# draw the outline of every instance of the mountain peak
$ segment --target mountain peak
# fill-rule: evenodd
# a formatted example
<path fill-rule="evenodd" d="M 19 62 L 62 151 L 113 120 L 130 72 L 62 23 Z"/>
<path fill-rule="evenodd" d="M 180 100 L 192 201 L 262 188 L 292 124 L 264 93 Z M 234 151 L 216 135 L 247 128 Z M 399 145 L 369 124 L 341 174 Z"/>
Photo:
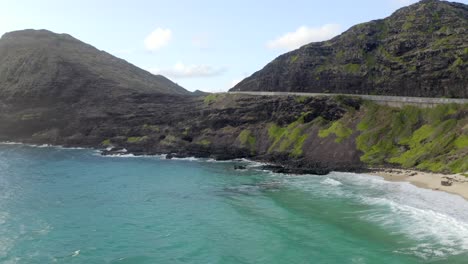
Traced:
<path fill-rule="evenodd" d="M 468 6 L 463 4 L 434 0 L 424 0 L 417 3 L 400 9 L 385 19 L 376 20 L 354 26 L 339 36 L 325 42 L 311 43 L 291 52 L 281 55 L 262 69 L 235 86 L 232 90 L 239 91 L 282 91 L 385 95 L 439 97 L 468 97 L 468 44 L 465 39 L 468 32 Z"/>
<path fill-rule="evenodd" d="M 37 30 L 35 29 L 23 29 L 25 30 L 20 30 L 16 31 L 8 32 L 3 35 L 1 39 L 17 40 L 26 41 L 25 39 L 34 39 L 39 40 L 39 39 L 43 40 L 46 39 L 58 41 L 80 41 L 71 36 L 72 35 L 61 33 L 63 34 L 58 34 L 48 30 L 44 29 Z"/>
<path fill-rule="evenodd" d="M 53 97 L 71 100 L 78 100 L 84 95 L 99 97 L 110 97 L 133 93 L 158 93 L 187 95 L 191 93 L 164 77 L 152 74 L 81 41 L 67 34 L 57 34 L 47 30 L 39 30 L 27 29 L 4 34 L 0 40 L 0 97 L 6 98 L 11 97 Z"/>

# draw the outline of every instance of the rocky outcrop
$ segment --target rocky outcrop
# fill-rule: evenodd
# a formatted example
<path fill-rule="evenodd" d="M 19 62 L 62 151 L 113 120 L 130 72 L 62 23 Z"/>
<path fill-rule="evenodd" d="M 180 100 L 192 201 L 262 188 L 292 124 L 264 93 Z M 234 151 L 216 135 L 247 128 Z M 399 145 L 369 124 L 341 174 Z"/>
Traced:
<path fill-rule="evenodd" d="M 308 44 L 298 49 L 280 56 L 260 70 L 236 85 L 231 91 L 285 91 L 327 93 L 360 94 L 391 95 L 404 96 L 468 98 L 468 43 L 466 39 L 468 32 L 468 5 L 434 0 L 424 0 L 413 5 L 400 9 L 387 18 L 357 25 L 340 35 L 328 41 Z"/>
<path fill-rule="evenodd" d="M 93 106 L 76 104 L 61 104 L 45 107 L 39 103 L 25 108 L 10 104 L 4 104 L 0 116 L 0 141 L 15 141 L 37 144 L 49 144 L 107 149 L 104 154 L 125 154 L 132 153 L 136 155 L 168 154 L 168 158 L 193 156 L 224 160 L 238 158 L 248 158 L 280 165 L 266 168 L 279 172 L 325 174 L 331 170 L 350 171 L 359 171 L 369 167 L 383 166 L 413 168 L 432 171 L 462 173 L 468 170 L 468 108 L 463 105 L 444 105 L 431 109 L 420 109 L 416 107 L 407 107 L 400 109 L 377 105 L 354 98 L 340 97 L 333 98 L 252 96 L 224 94 L 201 97 L 166 95 L 139 94 L 120 98 Z"/>
<path fill-rule="evenodd" d="M 104 154 L 169 154 L 168 157 L 209 157 L 221 160 L 237 158 L 249 158 L 282 164 L 287 172 L 314 172 L 322 174 L 332 169 L 349 170 L 361 169 L 362 164 L 359 160 L 359 152 L 353 143 L 354 137 L 350 137 L 339 147 L 335 147 L 334 138 L 317 139 L 315 134 L 327 123 L 340 119 L 350 109 L 359 108 L 360 100 L 351 99 L 340 102 L 329 98 L 309 98 L 304 100 L 292 97 L 264 97 L 237 95 L 210 95 L 203 97 L 164 95 L 139 94 L 117 98 L 113 101 L 104 101 L 93 106 L 82 104 L 58 104 L 46 107 L 41 102 L 20 108 L 13 104 L 3 104 L 4 109 L 0 113 L 0 141 L 16 141 L 35 144 L 49 144 L 107 149 Z"/>

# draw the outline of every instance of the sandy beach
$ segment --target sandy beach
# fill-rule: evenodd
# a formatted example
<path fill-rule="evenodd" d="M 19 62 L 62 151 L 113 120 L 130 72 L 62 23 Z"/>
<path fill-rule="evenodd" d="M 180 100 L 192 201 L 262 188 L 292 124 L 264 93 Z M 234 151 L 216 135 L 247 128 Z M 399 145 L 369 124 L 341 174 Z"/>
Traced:
<path fill-rule="evenodd" d="M 400 169 L 375 169 L 369 174 L 380 176 L 389 181 L 404 182 L 408 182 L 422 188 L 426 188 L 439 191 L 443 191 L 459 195 L 468 200 L 468 178 L 460 174 L 444 174 L 424 172 L 412 170 Z M 445 182 L 446 185 L 443 185 L 442 182 Z"/>

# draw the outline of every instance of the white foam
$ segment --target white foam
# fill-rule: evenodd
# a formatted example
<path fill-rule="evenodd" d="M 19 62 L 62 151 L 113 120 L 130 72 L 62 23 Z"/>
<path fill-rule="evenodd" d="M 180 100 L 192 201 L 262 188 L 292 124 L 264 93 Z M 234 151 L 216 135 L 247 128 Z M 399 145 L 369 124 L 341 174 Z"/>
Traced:
<path fill-rule="evenodd" d="M 135 155 L 131 153 L 127 154 L 119 154 L 101 155 L 103 154 L 99 151 L 98 151 L 93 154 L 96 156 L 107 158 L 143 158 L 147 159 L 151 158 L 156 159 L 164 159 L 166 158 L 166 154 L 156 155 Z"/>
<path fill-rule="evenodd" d="M 30 144 L 19 142 L 13 142 L 7 141 L 5 142 L 0 142 L 0 145 L 19 145 L 36 148 L 52 148 L 68 150 L 81 150 L 88 149 L 90 148 L 78 147 L 65 147 L 60 145 L 42 144 Z"/>
<path fill-rule="evenodd" d="M 116 153 L 127 153 L 128 151 L 127 149 L 123 148 L 121 149 L 119 149 L 112 152 Z M 112 146 L 110 146 L 106 148 L 106 151 L 111 151 L 116 147 Z"/>
<path fill-rule="evenodd" d="M 468 223 L 447 214 L 428 209 L 421 209 L 409 205 L 401 204 L 385 198 L 364 198 L 363 201 L 369 204 L 390 209 L 390 213 L 383 211 L 376 210 L 363 217 L 368 220 L 376 223 L 395 232 L 404 235 L 413 240 L 424 242 L 430 241 L 430 243 L 423 243 L 411 248 L 400 250 L 403 252 L 413 253 L 426 259 L 436 256 L 442 256 L 462 253 L 468 251 Z"/>
<path fill-rule="evenodd" d="M 255 161 L 249 159 L 243 158 L 241 159 L 236 159 L 239 161 L 243 162 L 248 163 L 247 167 L 251 168 L 260 167 L 264 166 L 271 165 L 270 163 Z"/>
<path fill-rule="evenodd" d="M 427 260 L 449 256 L 468 252 L 468 202 L 457 195 L 420 188 L 405 182 L 392 182 L 386 181 L 382 178 L 363 174 L 332 172 L 325 179 L 321 176 L 311 175 L 290 175 L 271 173 L 269 174 L 276 179 L 282 181 L 283 185 L 309 192 L 313 195 L 325 198 L 340 198 L 363 204 L 369 205 L 369 209 L 362 211 L 360 216 L 363 220 L 379 226 L 391 233 L 403 235 L 418 245 L 407 248 L 400 248 L 397 252 L 403 254 L 409 254 Z M 337 186 L 345 186 L 342 188 L 326 188 L 322 185 Z"/>
<path fill-rule="evenodd" d="M 112 157 L 127 158 L 136 158 L 134 157 L 146 158 L 146 156 L 137 156 L 133 154 L 113 154 L 111 155 L 103 155 L 106 157 Z"/>
<path fill-rule="evenodd" d="M 6 141 L 4 142 L 0 142 L 0 145 L 23 145 L 23 143 L 18 142 L 14 142 Z"/>
<path fill-rule="evenodd" d="M 74 257 L 78 256 L 80 254 L 80 250 L 76 250 L 76 252 L 75 250 L 71 256 Z"/>
<path fill-rule="evenodd" d="M 338 186 L 343 184 L 340 181 L 329 178 L 327 178 L 320 183 L 333 186 Z"/>
<path fill-rule="evenodd" d="M 406 182 L 388 182 L 379 177 L 357 174 L 334 173 L 335 178 L 350 181 L 359 188 L 366 187 L 369 191 L 368 193 L 364 190 L 354 197 L 363 203 L 372 205 L 372 210 L 363 215 L 364 219 L 375 223 L 392 232 L 401 234 L 409 238 L 421 242 L 416 247 L 401 249 L 400 252 L 415 255 L 425 259 L 463 253 L 468 251 L 468 203 L 462 198 L 456 195 L 420 188 Z"/>
<path fill-rule="evenodd" d="M 73 150 L 86 150 L 90 148 L 80 147 L 71 147 L 55 146 L 51 146 L 53 147 L 60 148 L 58 149 Z"/>
<path fill-rule="evenodd" d="M 174 157 L 169 160 L 174 160 L 189 161 L 201 161 L 203 160 L 198 158 L 192 157 L 188 157 L 180 158 Z"/>
<path fill-rule="evenodd" d="M 174 157 L 167 160 L 193 161 L 202 162 L 221 163 L 243 162 L 247 163 L 246 168 L 255 168 L 264 166 L 270 163 L 258 162 L 243 158 L 239 159 L 225 160 L 216 160 L 212 158 L 204 158 L 188 157 L 180 158 Z M 136 155 L 129 153 L 127 149 L 123 148 L 114 152 L 115 154 L 102 155 L 102 150 L 95 150 L 93 154 L 104 157 L 117 158 L 151 158 L 166 159 L 168 154 L 146 155 Z M 41 144 L 43 145 L 20 143 L 22 142 L 0 142 L 0 144 L 7 145 L 22 145 L 30 147 L 43 148 L 51 148 L 77 150 L 86 149 L 90 148 L 74 147 L 64 147 L 59 145 Z M 105 149 L 110 152 L 114 147 L 110 146 Z"/>
<path fill-rule="evenodd" d="M 206 159 L 200 158 L 198 160 L 203 162 L 214 163 L 230 163 L 238 161 L 239 160 L 218 160 L 211 158 Z"/>

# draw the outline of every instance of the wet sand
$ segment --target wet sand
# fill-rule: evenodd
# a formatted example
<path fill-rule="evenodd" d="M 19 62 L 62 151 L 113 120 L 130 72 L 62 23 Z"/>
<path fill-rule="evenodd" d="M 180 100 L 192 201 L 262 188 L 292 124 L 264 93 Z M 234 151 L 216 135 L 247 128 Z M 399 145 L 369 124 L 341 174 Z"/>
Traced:
<path fill-rule="evenodd" d="M 459 195 L 463 197 L 468 200 L 468 178 L 460 174 L 449 174 L 451 175 L 444 174 L 424 172 L 411 170 L 401 169 L 375 169 L 369 174 L 380 176 L 389 181 L 402 182 L 408 182 L 422 188 L 426 188 L 439 191 L 443 191 Z M 444 186 L 441 182 L 447 182 L 451 186 Z"/>

